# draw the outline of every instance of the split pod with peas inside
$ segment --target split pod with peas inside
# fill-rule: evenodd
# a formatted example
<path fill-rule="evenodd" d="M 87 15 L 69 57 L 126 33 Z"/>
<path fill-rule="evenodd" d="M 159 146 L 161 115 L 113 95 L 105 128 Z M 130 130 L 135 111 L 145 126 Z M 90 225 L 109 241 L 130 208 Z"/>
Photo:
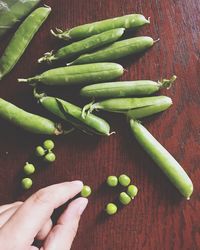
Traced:
<path fill-rule="evenodd" d="M 158 91 L 163 88 L 169 88 L 176 79 L 175 75 L 168 79 L 164 79 L 160 81 L 157 82 L 148 80 L 128 81 L 115 82 L 101 83 L 94 84 L 83 87 L 80 92 L 80 95 L 85 97 L 98 98 L 109 98 L 113 97 L 114 98 L 121 97 L 142 96 L 150 95 Z"/>
<path fill-rule="evenodd" d="M 69 65 L 84 64 L 89 63 L 102 62 L 106 62 L 114 61 L 121 58 L 129 55 L 134 54 L 140 53 L 153 46 L 154 43 L 158 41 L 154 41 L 151 37 L 143 36 L 139 37 L 137 37 L 115 42 L 113 44 L 109 45 L 102 49 L 96 51 L 92 53 L 84 54 L 79 57 L 70 63 L 66 64 Z"/>
<path fill-rule="evenodd" d="M 123 67 L 121 65 L 114 63 L 98 63 L 94 64 L 90 64 L 82 65 L 67 67 L 62 67 L 49 70 L 45 72 L 40 75 L 26 79 L 18 79 L 18 82 L 26 82 L 32 85 L 42 84 L 50 86 L 54 85 L 57 86 L 66 86 L 80 84 L 86 85 L 87 84 L 94 83 L 102 81 L 106 81 L 114 79 L 122 75 L 124 71 Z"/>
<path fill-rule="evenodd" d="M 110 127 L 108 123 L 106 121 L 99 117 L 92 114 L 88 115 L 84 120 L 81 115 L 82 109 L 79 107 L 66 101 L 53 97 L 46 96 L 45 94 L 38 94 L 35 89 L 34 91 L 34 95 L 38 100 L 41 105 L 50 112 L 57 116 L 73 125 L 76 128 L 86 133 L 91 134 L 96 134 L 109 136 L 111 134 L 110 131 Z"/>
<path fill-rule="evenodd" d="M 21 128 L 32 133 L 38 134 L 51 135 L 58 135 L 63 133 L 61 126 L 56 124 L 52 121 L 43 117 L 33 114 L 29 113 L 6 101 L 1 98 L 0 99 L 0 117 Z"/>
<path fill-rule="evenodd" d="M 86 105 L 85 106 L 82 111 L 82 118 L 87 117 L 87 114 L 89 114 L 94 110 L 102 110 L 112 112 L 124 113 L 125 114 L 130 118 L 137 119 L 152 115 L 153 114 L 158 113 L 167 109 L 172 105 L 172 99 L 166 96 L 152 96 L 154 97 L 132 98 L 118 98 L 105 100 L 95 103 L 90 103 Z"/>
<path fill-rule="evenodd" d="M 56 29 L 57 33 L 55 33 L 52 29 L 51 32 L 55 37 L 66 40 L 72 39 L 76 39 L 77 40 L 92 36 L 93 35 L 101 33 L 105 31 L 117 28 L 121 28 L 130 29 L 138 28 L 146 24 L 147 24 L 151 23 L 150 22 L 149 18 L 148 21 L 143 15 L 139 14 L 129 14 L 131 15 L 126 15 L 100 21 L 86 24 L 78 26 L 68 30 L 64 31 L 60 29 Z"/>
<path fill-rule="evenodd" d="M 77 42 L 75 42 L 62 48 L 55 52 L 48 52 L 44 54 L 44 56 L 39 59 L 38 58 L 38 63 L 45 62 L 49 63 L 60 60 L 66 60 L 72 57 L 77 56 L 78 56 L 83 53 L 89 52 L 99 47 L 101 47 L 117 40 L 122 36 L 124 32 L 124 28 L 117 28 L 119 29 L 114 29 L 98 34 Z"/>

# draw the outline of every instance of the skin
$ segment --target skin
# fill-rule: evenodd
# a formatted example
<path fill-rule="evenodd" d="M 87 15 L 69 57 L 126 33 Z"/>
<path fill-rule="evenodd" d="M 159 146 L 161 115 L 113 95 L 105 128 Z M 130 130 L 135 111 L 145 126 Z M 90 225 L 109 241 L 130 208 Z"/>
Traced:
<path fill-rule="evenodd" d="M 54 97 L 50 97 L 46 96 L 39 99 L 40 104 L 46 109 L 57 116 L 66 121 L 70 123 L 77 128 L 81 129 L 82 131 L 94 134 L 106 135 L 110 135 L 110 127 L 108 123 L 104 120 L 94 115 L 88 115 L 86 119 L 82 118 L 82 112 L 81 108 L 77 106 L 63 100 Z"/>
<path fill-rule="evenodd" d="M 117 186 L 118 182 L 118 178 L 115 176 L 110 176 L 108 177 L 106 183 L 107 181 L 108 186 L 114 187 Z"/>
<path fill-rule="evenodd" d="M 73 28 L 69 30 L 63 31 L 59 29 L 57 29 L 57 33 L 56 33 L 52 31 L 52 34 L 57 37 L 61 39 L 67 40 L 72 39 L 81 39 L 92 36 L 93 35 L 101 33 L 105 31 L 117 28 L 121 28 L 130 29 L 137 28 L 150 23 L 150 21 L 146 19 L 143 15 L 139 14 L 129 14 L 131 15 L 127 15 L 119 17 L 112 18 L 100 21 L 82 25 Z"/>
<path fill-rule="evenodd" d="M 95 64 L 81 65 L 70 67 L 62 67 L 54 69 L 49 70 L 40 75 L 31 78 L 25 79 L 18 79 L 18 82 L 26 82 L 33 85 L 40 84 L 42 84 L 50 86 L 57 86 L 80 85 L 84 85 L 101 81 L 105 81 L 114 79 L 121 76 L 123 74 L 124 70 L 122 66 L 118 64 L 114 63 L 99 63 Z"/>
<path fill-rule="evenodd" d="M 127 194 L 133 199 L 137 194 L 138 193 L 138 189 L 135 185 L 131 185 L 129 186 L 128 186 L 127 190 Z"/>
<path fill-rule="evenodd" d="M 40 250 L 45 250 L 49 249 L 54 250 L 68 250 L 70 249 L 78 228 L 79 221 L 82 214 L 87 205 L 88 201 L 86 198 L 77 198 L 70 202 L 70 203 L 58 219 L 57 223 L 53 226 L 51 219 L 51 216 L 54 210 L 64 204 L 77 195 L 81 190 L 84 184 L 80 181 L 75 181 L 71 182 L 66 182 L 49 186 L 38 191 L 25 201 L 6 205 L 0 207 L 0 244 L 2 249 L 7 250 L 19 249 L 22 250 L 33 249 L 38 250 L 40 249 L 32 245 L 35 239 L 42 240 L 42 246 Z"/>
<path fill-rule="evenodd" d="M 130 196 L 125 193 L 126 192 L 121 192 L 119 196 L 119 198 L 120 202 L 124 205 L 128 205 L 131 201 L 131 200 Z"/>
<path fill-rule="evenodd" d="M 119 182 L 121 185 L 126 187 L 127 186 L 130 184 L 131 180 L 127 175 L 123 174 L 121 175 L 120 175 L 118 179 L 119 179 Z"/>
<path fill-rule="evenodd" d="M 40 1 L 41 0 L 28 0 L 20 1 L 22 0 L 18 0 L 16 1 L 3 1 L 1 5 L 2 6 L 6 6 L 3 8 L 1 8 L 0 15 L 0 37 L 1 37 L 11 29 L 14 25 L 18 23 L 33 10 Z"/>
<path fill-rule="evenodd" d="M 0 59 L 0 80 L 7 74 L 11 71 L 21 57 L 34 36 L 44 22 L 47 18 L 51 11 L 51 7 L 41 7 L 32 12 L 23 22 L 19 27 L 12 38 Z"/>
<path fill-rule="evenodd" d="M 153 46 L 154 42 L 152 38 L 151 37 L 143 36 L 139 37 L 136 37 L 115 42 L 113 44 L 106 46 L 106 47 L 95 52 L 82 55 L 75 60 L 70 63 L 66 64 L 68 65 L 72 65 L 83 64 L 99 62 L 105 62 L 114 61 L 118 59 L 129 55 L 134 54 L 140 53 Z"/>
<path fill-rule="evenodd" d="M 138 122 L 133 120 L 130 120 L 130 125 L 132 133 L 135 138 L 147 153 L 160 168 L 165 174 L 169 179 L 171 182 L 179 191 L 186 199 L 190 199 L 190 197 L 193 191 L 193 185 L 191 180 L 187 174 L 181 166 L 167 150 L 153 137 L 147 129 Z"/>
<path fill-rule="evenodd" d="M 108 203 L 106 207 L 106 211 L 108 215 L 114 215 L 117 211 L 117 206 L 113 203 Z"/>
<path fill-rule="evenodd" d="M 76 42 L 73 43 L 60 49 L 54 53 L 54 52 L 45 53 L 43 57 L 39 59 L 38 60 L 39 63 L 44 62 L 50 63 L 53 61 L 61 60 L 65 59 L 66 60 L 74 56 L 77 56 L 84 53 L 89 52 L 95 49 L 103 46 L 116 41 L 117 40 L 123 35 L 125 29 L 123 28 L 119 28 L 111 30 L 95 35 L 92 36 L 83 40 Z"/>
<path fill-rule="evenodd" d="M 84 187 L 83 185 L 83 189 L 81 191 L 81 196 L 85 198 L 89 197 L 91 195 L 92 191 L 90 187 L 85 185 Z"/>
<path fill-rule="evenodd" d="M 0 117 L 21 128 L 32 133 L 39 134 L 54 135 L 58 135 L 62 133 L 62 130 L 52 121 L 43 117 L 33 114 L 27 112 L 8 102 L 0 98 Z"/>
<path fill-rule="evenodd" d="M 148 80 L 128 81 L 113 82 L 103 83 L 91 84 L 93 85 L 86 86 L 81 89 L 80 94 L 81 96 L 93 98 L 111 98 L 124 97 L 141 96 L 145 96 L 150 95 L 158 91 L 163 88 L 169 88 L 176 78 L 176 76 L 172 76 L 172 78 L 168 80 L 169 79 L 164 79 L 160 81 L 157 82 Z"/>

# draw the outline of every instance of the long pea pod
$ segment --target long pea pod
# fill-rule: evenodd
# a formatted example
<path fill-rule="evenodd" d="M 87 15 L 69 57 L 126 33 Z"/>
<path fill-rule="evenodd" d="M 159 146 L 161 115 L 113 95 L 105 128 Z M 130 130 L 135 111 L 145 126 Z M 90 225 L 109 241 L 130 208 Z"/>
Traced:
<path fill-rule="evenodd" d="M 98 63 L 94 64 L 90 64 L 74 66 L 66 67 L 62 67 L 54 69 L 49 70 L 45 72 L 40 75 L 26 79 L 18 79 L 18 82 L 24 82 L 33 85 L 42 84 L 50 86 L 53 85 L 59 86 L 58 85 L 64 86 L 82 84 L 88 84 L 97 82 L 102 81 L 106 81 L 114 79 L 122 75 L 124 71 L 123 67 L 121 65 L 114 63 Z"/>
<path fill-rule="evenodd" d="M 130 121 L 130 125 L 133 136 L 135 137 L 138 142 L 152 159 L 156 163 L 169 179 L 171 182 L 179 191 L 185 198 L 189 200 L 191 195 L 193 191 L 193 185 L 191 180 L 185 171 L 181 166 L 167 150 L 157 141 L 145 127 L 140 124 L 141 123 L 132 119 Z"/>
<path fill-rule="evenodd" d="M 146 24 L 147 24 L 151 23 L 150 22 L 149 18 L 148 21 L 143 15 L 139 14 L 129 14 L 131 15 L 126 15 L 118 17 L 108 19 L 96 22 L 86 24 L 78 26 L 68 30 L 64 31 L 60 29 L 56 29 L 57 33 L 52 30 L 51 31 L 51 32 L 55 37 L 66 40 L 73 39 L 79 40 L 93 35 L 101 33 L 105 31 L 117 28 L 121 28 L 130 29 L 138 28 Z"/>
<path fill-rule="evenodd" d="M 58 98 L 47 96 L 44 94 L 37 94 L 36 90 L 35 89 L 34 94 L 35 96 L 38 100 L 41 105 L 47 110 L 57 116 L 71 124 L 76 128 L 86 133 L 91 134 L 105 135 L 108 136 L 111 134 L 110 131 L 110 127 L 108 123 L 106 121 L 99 117 L 91 114 L 87 116 L 86 120 L 82 118 L 81 113 L 82 109 L 79 107 L 73 104 Z"/>
<path fill-rule="evenodd" d="M 127 81 L 116 82 L 100 83 L 89 85 L 82 88 L 80 92 L 80 95 L 85 97 L 96 98 L 109 98 L 114 97 L 112 98 L 122 97 L 141 96 L 145 96 L 150 95 L 158 91 L 163 88 L 169 88 L 176 79 L 175 75 L 168 80 L 169 79 L 164 79 L 160 81 L 157 82 L 149 80 Z"/>
<path fill-rule="evenodd" d="M 0 117 L 21 128 L 32 133 L 38 134 L 51 135 L 58 135 L 63 133 L 62 129 L 60 124 L 57 124 L 50 120 L 46 118 L 27 112 L 20 108 L 8 102 L 1 98 L 0 99 Z"/>
<path fill-rule="evenodd" d="M 0 37 L 1 37 L 6 33 L 16 24 L 22 21 L 22 19 L 30 13 L 37 5 L 41 0 L 21 0 L 3 1 L 1 0 L 0 3 Z"/>
<path fill-rule="evenodd" d="M 44 62 L 50 63 L 54 61 L 61 60 L 65 59 L 66 60 L 72 57 L 77 56 L 83 53 L 89 52 L 99 47 L 101 47 L 117 40 L 123 35 L 125 29 L 123 28 L 120 28 L 111 30 L 98 34 L 77 42 L 75 42 L 62 48 L 55 52 L 48 52 L 44 54 L 44 56 L 39 59 L 38 60 L 39 63 Z"/>
<path fill-rule="evenodd" d="M 172 99 L 166 96 L 153 96 L 153 97 L 131 98 L 117 98 L 109 99 L 94 103 L 93 102 L 88 104 L 83 108 L 82 113 L 83 118 L 88 116 L 86 115 L 89 114 L 93 112 L 93 110 L 102 110 L 110 112 L 124 113 L 125 114 L 130 118 L 141 118 L 163 111 L 167 109 L 172 105 Z"/>
<path fill-rule="evenodd" d="M 38 8 L 31 13 L 23 22 L 19 27 L 12 38 L 0 59 L 0 80 L 7 74 L 11 71 L 18 61 L 23 54 L 33 37 L 44 22 L 47 18 L 51 11 L 51 8 L 46 6 L 47 7 L 42 7 Z"/>
<path fill-rule="evenodd" d="M 153 44 L 158 41 L 154 41 L 151 37 L 144 36 L 140 36 L 142 37 L 136 37 L 119 41 L 113 43 L 113 44 L 109 45 L 104 48 L 91 53 L 84 54 L 79 57 L 73 61 L 67 64 L 68 65 L 82 64 L 89 63 L 112 61 L 114 61 L 118 59 L 132 54 L 136 54 L 144 51 L 153 46 Z"/>

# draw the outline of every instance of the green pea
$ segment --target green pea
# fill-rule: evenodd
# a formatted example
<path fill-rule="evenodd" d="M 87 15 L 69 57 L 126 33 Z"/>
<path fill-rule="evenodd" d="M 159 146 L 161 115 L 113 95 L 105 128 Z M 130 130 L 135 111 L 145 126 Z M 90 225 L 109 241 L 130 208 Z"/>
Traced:
<path fill-rule="evenodd" d="M 23 129 L 32 133 L 38 134 L 53 135 L 58 135 L 63 133 L 61 126 L 48 119 L 42 117 L 34 114 L 29 113 L 6 101 L 1 98 L 0 99 L 0 117 Z"/>
<path fill-rule="evenodd" d="M 54 162 L 56 159 L 56 157 L 54 153 L 52 152 L 47 153 L 44 157 L 44 161 L 50 163 Z"/>
<path fill-rule="evenodd" d="M 53 61 L 61 60 L 65 59 L 66 60 L 74 56 L 76 56 L 84 53 L 89 52 L 97 48 L 113 42 L 117 40 L 122 36 L 124 32 L 124 28 L 117 28 L 119 29 L 114 29 L 98 34 L 77 42 L 75 42 L 60 49 L 56 52 L 49 52 L 45 53 L 43 57 L 39 59 L 38 60 L 39 63 L 44 62 L 50 63 Z"/>
<path fill-rule="evenodd" d="M 128 205 L 131 201 L 131 200 L 130 196 L 125 193 L 126 192 L 121 192 L 119 196 L 119 198 L 120 202 L 124 205 Z"/>
<path fill-rule="evenodd" d="M 120 184 L 123 186 L 125 186 L 125 187 L 129 185 L 131 181 L 131 180 L 127 175 L 123 174 L 121 175 L 120 175 L 118 179 Z"/>
<path fill-rule="evenodd" d="M 79 57 L 70 63 L 66 64 L 69 66 L 71 65 L 84 64 L 90 63 L 105 62 L 111 62 L 123 57 L 133 54 L 137 54 L 140 53 L 153 46 L 156 41 L 155 41 L 150 37 L 135 37 L 133 38 L 127 39 L 115 42 L 113 44 L 109 45 L 104 48 L 91 53 L 84 54 Z"/>
<path fill-rule="evenodd" d="M 108 215 L 112 215 L 116 214 L 117 210 L 118 210 L 116 205 L 113 203 L 109 203 L 106 205 L 106 209 L 105 209 Z"/>
<path fill-rule="evenodd" d="M 29 178 L 24 178 L 23 180 L 22 178 L 21 184 L 24 190 L 25 189 L 26 190 L 31 188 L 33 183 L 31 179 Z"/>
<path fill-rule="evenodd" d="M 189 200 L 191 195 L 192 195 L 193 189 L 193 184 L 191 180 L 185 171 L 169 152 L 158 142 L 144 126 L 137 121 L 135 121 L 131 119 L 130 124 L 131 130 L 135 138 L 147 153 L 160 168 L 166 175 L 172 183 L 178 189 L 181 194 Z"/>
<path fill-rule="evenodd" d="M 139 14 L 129 14 L 131 15 L 127 15 L 121 16 L 99 21 L 78 26 L 71 29 L 67 29 L 66 31 L 62 31 L 61 29 L 56 29 L 57 33 L 55 33 L 52 29 L 51 32 L 52 34 L 57 37 L 61 39 L 67 40 L 72 39 L 82 39 L 90 36 L 93 35 L 101 33 L 105 31 L 117 28 L 123 28 L 130 29 L 137 28 L 150 23 L 150 22 L 149 18 L 148 21 L 143 15 Z"/>
<path fill-rule="evenodd" d="M 44 22 L 47 18 L 51 11 L 51 7 L 41 7 L 32 12 L 23 22 L 19 27 L 12 38 L 0 59 L 0 80 L 7 74 L 11 71 L 23 54 L 33 37 Z"/>
<path fill-rule="evenodd" d="M 34 173 L 35 172 L 35 168 L 34 165 L 27 162 L 26 163 L 24 167 L 24 172 L 26 175 L 30 175 Z"/>
<path fill-rule="evenodd" d="M 48 150 L 52 150 L 54 147 L 54 142 L 51 140 L 45 140 L 43 144 L 43 147 Z"/>
<path fill-rule="evenodd" d="M 117 186 L 118 182 L 118 178 L 115 176 L 109 176 L 107 179 L 107 184 L 112 187 L 113 187 Z"/>
<path fill-rule="evenodd" d="M 127 194 L 133 199 L 137 194 L 138 193 L 138 189 L 135 185 L 131 185 L 129 186 L 128 186 L 127 190 Z"/>
<path fill-rule="evenodd" d="M 40 157 L 44 156 L 46 151 L 45 151 L 43 147 L 39 146 L 37 146 L 35 151 L 35 155 L 39 157 Z"/>
<path fill-rule="evenodd" d="M 86 85 L 91 83 L 95 83 L 100 81 L 105 82 L 103 81 L 108 81 L 116 78 L 122 75 L 124 71 L 123 67 L 121 65 L 114 63 L 97 63 L 95 64 L 90 64 L 82 65 L 67 67 L 62 67 L 49 70 L 45 72 L 40 75 L 26 79 L 18 79 L 18 82 L 24 82 L 29 83 L 29 84 L 34 86 L 38 84 L 42 84 L 50 86 L 58 86 L 81 85 Z"/>
<path fill-rule="evenodd" d="M 81 192 L 81 196 L 85 198 L 89 197 L 91 195 L 92 191 L 90 187 L 91 186 L 84 185 Z"/>

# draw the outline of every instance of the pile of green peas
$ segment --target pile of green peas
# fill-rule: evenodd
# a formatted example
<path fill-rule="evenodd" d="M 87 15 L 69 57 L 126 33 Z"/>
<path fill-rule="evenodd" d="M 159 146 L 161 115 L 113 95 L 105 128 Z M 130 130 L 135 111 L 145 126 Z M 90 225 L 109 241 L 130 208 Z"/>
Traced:
<path fill-rule="evenodd" d="M 119 177 L 115 176 L 108 176 L 106 181 L 107 185 L 111 187 L 115 187 L 119 184 L 124 187 L 127 187 L 127 189 L 125 193 L 124 191 L 119 194 L 119 200 L 121 204 L 126 205 L 130 204 L 131 200 L 133 200 L 136 196 L 138 192 L 138 188 L 135 185 L 131 184 L 131 179 L 128 175 L 124 174 L 121 174 Z M 108 215 L 113 215 L 117 213 L 118 209 L 117 205 L 114 203 L 108 203 L 106 206 L 105 210 Z"/>
<path fill-rule="evenodd" d="M 48 139 L 43 142 L 43 146 L 37 146 L 35 150 L 35 155 L 38 157 L 42 158 L 44 161 L 44 162 L 51 163 L 55 161 L 56 157 L 52 150 L 55 146 L 54 142 L 52 140 Z M 23 171 L 26 176 L 30 176 L 31 175 L 35 172 L 36 168 L 35 168 L 34 164 L 27 162 L 26 163 L 23 168 Z M 30 177 L 26 177 L 22 179 L 21 184 L 22 188 L 26 190 L 30 189 L 32 187 L 33 183 L 32 179 Z"/>

